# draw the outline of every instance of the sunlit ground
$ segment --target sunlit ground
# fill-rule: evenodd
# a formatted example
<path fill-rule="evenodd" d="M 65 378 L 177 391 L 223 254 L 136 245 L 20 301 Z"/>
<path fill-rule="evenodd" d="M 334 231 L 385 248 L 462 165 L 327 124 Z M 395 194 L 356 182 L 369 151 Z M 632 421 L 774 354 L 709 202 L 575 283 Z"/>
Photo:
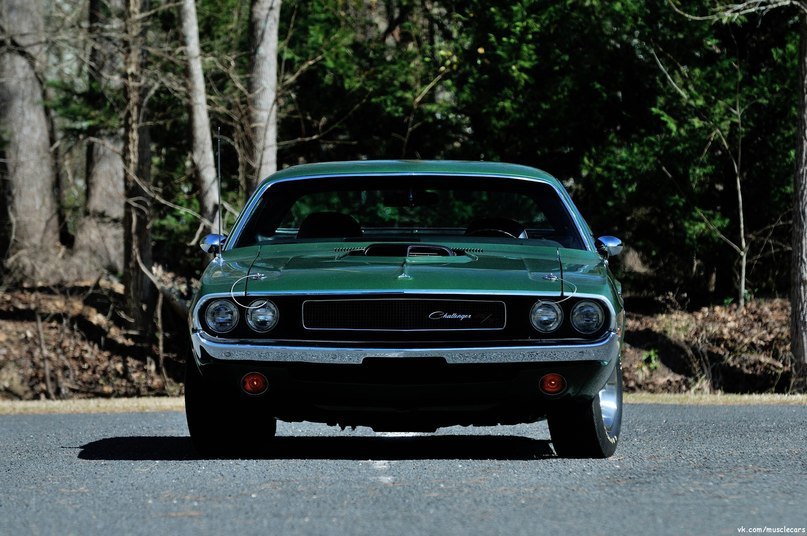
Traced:
<path fill-rule="evenodd" d="M 86 399 L 55 401 L 48 400 L 28 401 L 0 401 L 0 415 L 63 413 L 113 413 L 136 412 L 184 411 L 184 399 L 180 397 L 151 397 L 143 398 Z M 625 393 L 625 402 L 629 404 L 684 404 L 707 405 L 807 405 L 807 395 L 761 394 L 742 395 L 732 394 L 671 394 Z"/>

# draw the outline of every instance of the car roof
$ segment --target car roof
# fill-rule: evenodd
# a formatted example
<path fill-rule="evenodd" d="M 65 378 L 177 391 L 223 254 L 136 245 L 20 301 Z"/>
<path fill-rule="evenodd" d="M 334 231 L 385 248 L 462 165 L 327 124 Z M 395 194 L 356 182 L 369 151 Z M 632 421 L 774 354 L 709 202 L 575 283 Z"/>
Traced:
<path fill-rule="evenodd" d="M 560 187 L 559 181 L 547 173 L 537 168 L 514 164 L 495 162 L 439 160 L 361 160 L 357 161 L 328 162 L 297 165 L 279 171 L 263 181 L 261 187 L 269 183 L 296 179 L 350 176 L 372 176 L 433 175 L 524 178 L 544 181 Z"/>

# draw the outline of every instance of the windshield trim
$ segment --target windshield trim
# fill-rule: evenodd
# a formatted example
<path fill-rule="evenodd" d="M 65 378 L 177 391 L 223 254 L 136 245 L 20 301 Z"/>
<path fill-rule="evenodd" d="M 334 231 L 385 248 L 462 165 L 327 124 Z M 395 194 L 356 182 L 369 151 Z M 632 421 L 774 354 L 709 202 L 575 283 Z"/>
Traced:
<path fill-rule="evenodd" d="M 551 181 L 533 177 L 472 173 L 452 173 L 416 172 L 407 173 L 395 172 L 357 172 L 355 173 L 347 173 L 329 174 L 284 178 L 273 181 L 266 182 L 253 193 L 237 219 L 230 235 L 226 241 L 223 251 L 229 251 L 234 249 L 246 224 L 250 220 L 260 201 L 270 188 L 280 184 L 302 181 L 325 179 L 352 179 L 366 177 L 418 177 L 441 176 L 453 178 L 467 177 L 480 179 L 513 180 L 537 183 L 549 186 L 558 196 L 578 232 L 586 251 L 596 251 L 590 233 L 587 232 L 582 223 L 582 218 L 568 195 L 568 192 Z"/>

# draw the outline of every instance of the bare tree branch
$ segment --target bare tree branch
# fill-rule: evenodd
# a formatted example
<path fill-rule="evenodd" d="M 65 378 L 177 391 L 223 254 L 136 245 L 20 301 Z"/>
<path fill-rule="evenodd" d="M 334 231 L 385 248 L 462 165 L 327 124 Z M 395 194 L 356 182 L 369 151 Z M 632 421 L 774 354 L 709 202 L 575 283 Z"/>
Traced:
<path fill-rule="evenodd" d="M 703 213 L 699 207 L 692 205 L 696 213 L 704 222 L 711 231 L 719 238 L 732 248 L 738 255 L 742 255 L 742 249 L 722 233 L 707 216 Z M 666 176 L 670 179 L 678 186 L 673 176 L 667 168 L 662 165 L 661 169 Z"/>
<path fill-rule="evenodd" d="M 707 15 L 697 15 L 684 11 L 678 4 L 677 0 L 668 0 L 668 3 L 675 12 L 691 20 L 704 21 L 719 21 L 734 20 L 745 15 L 754 14 L 764 14 L 772 10 L 784 7 L 794 6 L 807 14 L 807 1 L 803 0 L 750 0 L 742 2 L 732 3 L 724 3 L 718 2 L 712 9 L 712 13 Z"/>

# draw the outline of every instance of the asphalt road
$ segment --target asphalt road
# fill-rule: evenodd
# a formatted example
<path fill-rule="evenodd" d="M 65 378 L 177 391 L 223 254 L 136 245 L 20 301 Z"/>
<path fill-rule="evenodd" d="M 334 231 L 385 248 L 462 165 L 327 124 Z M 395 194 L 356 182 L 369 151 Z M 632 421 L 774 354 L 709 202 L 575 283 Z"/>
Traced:
<path fill-rule="evenodd" d="M 569 460 L 554 458 L 545 425 L 472 429 L 450 428 L 433 435 L 402 436 L 362 430 L 344 432 L 321 425 L 280 423 L 275 449 L 264 459 L 194 459 L 181 413 L 73 415 L 21 415 L 0 417 L 0 535 L 67 534 L 266 534 L 415 534 L 743 534 L 759 528 L 804 530 L 807 526 L 807 406 L 685 406 L 628 404 L 618 454 L 607 460 Z"/>

